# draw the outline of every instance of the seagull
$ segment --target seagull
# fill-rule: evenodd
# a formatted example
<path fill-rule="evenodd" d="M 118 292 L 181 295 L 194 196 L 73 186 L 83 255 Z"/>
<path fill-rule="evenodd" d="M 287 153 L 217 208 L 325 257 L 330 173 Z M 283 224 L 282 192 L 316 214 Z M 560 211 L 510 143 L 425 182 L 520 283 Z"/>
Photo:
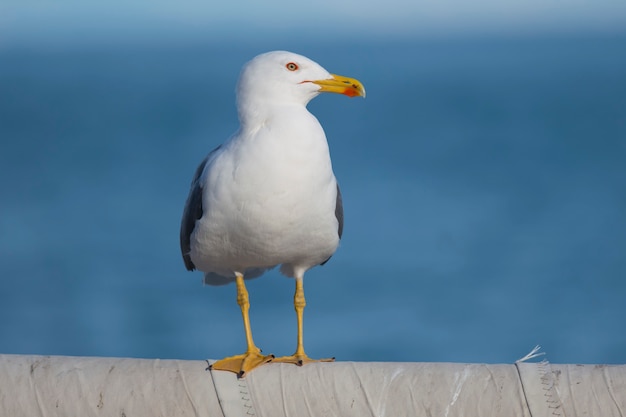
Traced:
<path fill-rule="evenodd" d="M 330 73 L 315 62 L 301 55 L 284 51 L 273 51 L 256 56 L 243 67 L 236 90 L 239 129 L 227 140 L 208 154 L 195 171 L 181 221 L 180 240 L 182 256 L 187 270 L 204 272 L 204 283 L 211 285 L 223 285 L 234 281 L 237 289 L 237 302 L 241 310 L 247 345 L 246 353 L 221 359 L 213 364 L 211 369 L 235 372 L 241 378 L 255 368 L 271 361 L 301 365 L 312 362 L 331 361 L 335 358 L 314 360 L 306 355 L 303 342 L 303 311 L 306 304 L 303 285 L 305 271 L 328 261 L 338 247 L 343 227 L 342 197 L 332 167 L 326 135 L 318 120 L 306 108 L 308 102 L 322 92 L 365 97 L 365 89 L 358 80 Z M 294 305 L 297 319 L 297 346 L 294 355 L 276 358 L 272 355 L 263 355 L 253 340 L 249 316 L 250 301 L 244 280 L 255 278 L 278 265 L 284 275 L 295 279 Z"/>

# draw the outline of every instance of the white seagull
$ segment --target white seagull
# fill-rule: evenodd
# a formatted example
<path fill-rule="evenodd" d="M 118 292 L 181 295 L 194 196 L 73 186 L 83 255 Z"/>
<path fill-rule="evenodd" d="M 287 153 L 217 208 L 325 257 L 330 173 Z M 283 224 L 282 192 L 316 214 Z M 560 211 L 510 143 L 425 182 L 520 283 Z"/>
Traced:
<path fill-rule="evenodd" d="M 196 170 L 183 214 L 180 233 L 181 250 L 186 269 L 204 271 L 204 282 L 211 285 L 220 285 L 235 281 L 237 288 L 237 301 L 242 313 L 247 345 L 246 353 L 218 360 L 211 369 L 233 371 L 241 377 L 254 368 L 270 361 L 301 364 L 317 361 L 306 356 L 303 345 L 303 311 L 305 304 L 303 281 L 305 272 L 315 266 L 324 264 L 336 251 L 342 234 L 343 214 L 341 195 L 332 168 L 328 145 L 322 126 L 306 107 L 309 101 L 322 92 L 340 93 L 351 97 L 365 95 L 364 87 L 358 80 L 329 73 L 317 63 L 301 55 L 283 51 L 274 51 L 257 56 L 244 66 L 237 87 L 237 105 L 240 127 L 227 141 L 209 153 Z M 262 354 L 253 341 L 248 313 L 250 304 L 244 280 L 257 277 L 279 264 L 284 275 L 295 278 L 296 286 L 294 304 L 297 316 L 297 348 L 293 355 L 280 358 Z"/>

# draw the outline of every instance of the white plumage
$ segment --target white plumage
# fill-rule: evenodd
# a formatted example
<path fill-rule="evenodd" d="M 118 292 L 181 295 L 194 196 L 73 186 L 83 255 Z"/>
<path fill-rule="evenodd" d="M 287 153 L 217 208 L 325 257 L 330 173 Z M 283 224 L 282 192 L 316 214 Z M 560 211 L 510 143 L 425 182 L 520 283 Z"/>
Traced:
<path fill-rule="evenodd" d="M 322 91 L 364 96 L 364 89 L 357 80 L 331 74 L 319 65 L 304 56 L 282 51 L 275 51 L 258 56 L 244 66 L 237 88 L 237 106 L 240 124 L 239 130 L 223 144 L 210 153 L 197 170 L 185 208 L 181 228 L 181 248 L 187 269 L 204 271 L 207 284 L 221 284 L 233 281 L 257 277 L 270 268 L 281 265 L 281 272 L 301 282 L 307 270 L 328 260 L 336 250 L 342 231 L 343 213 L 340 193 L 333 171 L 326 137 L 320 123 L 306 108 L 307 103 Z"/>

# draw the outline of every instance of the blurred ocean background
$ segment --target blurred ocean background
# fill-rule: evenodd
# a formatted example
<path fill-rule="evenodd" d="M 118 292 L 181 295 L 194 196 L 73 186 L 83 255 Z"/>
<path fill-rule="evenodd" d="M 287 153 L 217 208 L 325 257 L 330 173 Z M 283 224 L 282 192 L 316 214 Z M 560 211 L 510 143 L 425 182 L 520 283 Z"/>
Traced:
<path fill-rule="evenodd" d="M 292 30 L 257 28 L 243 34 L 232 26 L 169 37 L 167 30 L 139 31 L 103 29 L 95 36 L 84 21 L 31 34 L 19 21 L 40 22 L 12 3 L 16 17 L 0 37 L 0 353 L 195 359 L 218 358 L 244 351 L 244 338 L 234 286 L 210 287 L 201 285 L 201 274 L 185 272 L 178 246 L 179 223 L 192 174 L 204 155 L 237 129 L 234 90 L 240 67 L 257 53 L 283 48 L 309 56 L 331 72 L 359 78 L 368 90 L 365 100 L 325 94 L 308 106 L 325 127 L 344 200 L 346 222 L 342 244 L 330 262 L 306 274 L 305 346 L 312 357 L 336 356 L 338 360 L 395 361 L 514 362 L 540 343 L 550 361 L 562 363 L 626 363 L 626 30 L 578 27 L 561 30 L 480 31 L 443 29 L 419 32 L 326 31 L 318 38 L 311 29 L 295 37 Z M 295 349 L 294 282 L 274 271 L 249 283 L 254 340 L 265 351 L 284 356 Z"/>

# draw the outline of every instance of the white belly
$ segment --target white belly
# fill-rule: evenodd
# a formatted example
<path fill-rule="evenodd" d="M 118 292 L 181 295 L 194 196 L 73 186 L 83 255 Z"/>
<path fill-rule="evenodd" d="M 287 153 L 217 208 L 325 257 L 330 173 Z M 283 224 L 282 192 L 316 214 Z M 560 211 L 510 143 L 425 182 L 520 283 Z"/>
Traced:
<path fill-rule="evenodd" d="M 308 269 L 324 261 L 334 253 L 339 242 L 338 223 L 335 214 L 337 190 L 325 137 L 301 138 L 293 138 L 297 143 L 282 143 L 274 141 L 270 133 L 261 132 L 255 136 L 254 143 L 233 141 L 226 144 L 225 151 L 216 156 L 206 171 L 203 201 L 203 216 L 196 224 L 191 240 L 191 259 L 199 270 L 232 276 L 235 271 L 242 272 L 249 268 L 267 268 L 286 263 L 288 271 L 294 268 Z"/>

